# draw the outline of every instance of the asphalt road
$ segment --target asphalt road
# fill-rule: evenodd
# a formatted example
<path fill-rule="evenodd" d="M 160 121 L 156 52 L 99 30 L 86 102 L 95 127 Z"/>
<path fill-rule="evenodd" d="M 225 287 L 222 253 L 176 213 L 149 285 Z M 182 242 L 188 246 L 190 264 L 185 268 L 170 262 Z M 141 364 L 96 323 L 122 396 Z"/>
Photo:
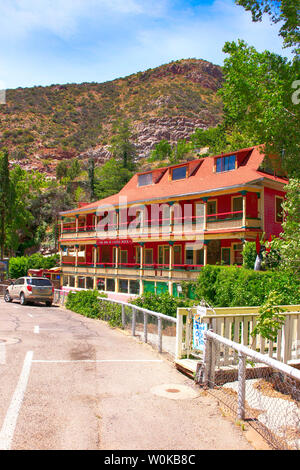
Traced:
<path fill-rule="evenodd" d="M 241 430 L 220 415 L 215 401 L 208 396 L 202 396 L 191 380 L 179 373 L 170 362 L 146 345 L 142 344 L 120 331 L 112 329 L 102 322 L 86 318 L 60 308 L 37 306 L 20 306 L 17 302 L 6 305 L 1 298 L 0 303 L 0 449 L 82 449 L 129 450 L 142 449 L 146 450 L 215 449 L 252 449 Z"/>

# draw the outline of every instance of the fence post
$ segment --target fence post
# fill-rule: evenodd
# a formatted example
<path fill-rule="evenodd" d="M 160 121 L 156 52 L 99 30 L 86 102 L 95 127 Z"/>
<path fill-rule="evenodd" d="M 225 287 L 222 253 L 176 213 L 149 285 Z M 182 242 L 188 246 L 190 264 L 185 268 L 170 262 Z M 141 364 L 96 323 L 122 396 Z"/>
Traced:
<path fill-rule="evenodd" d="M 144 312 L 144 342 L 147 343 L 147 339 L 148 327 L 147 329 L 148 323 L 148 314 Z"/>
<path fill-rule="evenodd" d="M 197 383 L 201 383 L 203 386 L 207 386 L 209 382 L 210 378 L 210 373 L 211 367 L 210 363 L 211 359 L 211 355 L 210 352 L 211 346 L 210 344 L 211 342 L 207 336 L 206 331 L 204 331 L 204 339 L 203 358 L 203 362 L 202 364 L 198 363 L 196 373 L 195 380 Z"/>
<path fill-rule="evenodd" d="M 237 412 L 238 419 L 244 420 L 245 418 L 245 392 L 246 380 L 245 382 L 246 376 L 246 357 L 243 353 L 239 353 L 238 356 L 239 360 L 238 367 L 238 414 Z"/>
<path fill-rule="evenodd" d="M 161 317 L 158 317 L 158 347 L 159 353 L 162 353 L 162 321 Z"/>
<path fill-rule="evenodd" d="M 132 336 L 135 336 L 136 324 L 136 311 L 133 307 L 132 309 Z"/>
<path fill-rule="evenodd" d="M 209 386 L 210 388 L 214 388 L 215 384 L 215 379 L 216 359 L 216 345 L 214 340 L 212 339 L 211 338 L 209 342 L 210 346 L 210 349 L 209 347 L 210 353 L 210 360 L 209 367 L 210 365 L 209 374 Z"/>
<path fill-rule="evenodd" d="M 122 305 L 122 326 L 124 330 L 126 325 L 125 312 L 125 305 Z"/>
<path fill-rule="evenodd" d="M 179 312 L 179 309 L 177 309 L 177 314 L 176 333 L 176 353 L 175 355 L 176 359 L 181 359 L 182 355 L 182 351 L 183 331 L 183 314 L 182 316 Z"/>

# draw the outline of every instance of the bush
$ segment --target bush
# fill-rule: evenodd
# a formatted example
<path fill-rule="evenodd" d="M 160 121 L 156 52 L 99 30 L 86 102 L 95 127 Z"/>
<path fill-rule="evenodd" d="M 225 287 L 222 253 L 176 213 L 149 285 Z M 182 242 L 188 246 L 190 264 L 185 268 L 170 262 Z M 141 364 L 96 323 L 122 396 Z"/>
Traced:
<path fill-rule="evenodd" d="M 296 304 L 300 303 L 299 281 L 295 276 L 291 276 L 289 272 L 285 271 L 255 271 L 233 266 L 215 266 L 207 265 L 202 270 L 198 278 L 195 289 L 196 298 L 199 300 L 204 299 L 211 305 L 215 307 L 254 306 L 262 305 L 267 299 L 270 292 L 275 290 L 281 297 L 283 305 Z"/>
<path fill-rule="evenodd" d="M 59 255 L 54 255 L 47 257 L 45 257 L 39 253 L 36 253 L 28 257 L 28 256 L 10 258 L 9 263 L 9 274 L 10 278 L 15 279 L 22 277 L 27 275 L 29 269 L 50 269 L 58 265 L 59 259 Z"/>
<path fill-rule="evenodd" d="M 176 317 L 177 313 L 177 308 L 182 307 L 189 307 L 195 304 L 192 300 L 174 297 L 167 293 L 159 294 L 159 295 L 148 292 L 137 298 L 132 301 L 131 303 L 140 307 L 156 312 L 164 314 L 169 316 Z"/>
<path fill-rule="evenodd" d="M 244 245 L 242 254 L 243 256 L 243 267 L 247 269 L 254 269 L 254 267 L 257 255 L 256 248 L 256 243 L 254 242 L 246 242 Z"/>
<path fill-rule="evenodd" d="M 17 257 L 15 258 L 11 258 L 9 261 L 9 277 L 13 279 L 16 279 L 20 277 L 25 276 L 27 275 L 28 267 L 28 257 Z"/>
<path fill-rule="evenodd" d="M 112 304 L 108 302 L 99 300 L 99 292 L 95 290 L 89 290 L 83 291 L 73 292 L 69 293 L 65 307 L 76 313 L 78 313 L 87 317 L 101 319 L 108 322 L 111 326 L 116 327 L 122 327 L 122 319 L 121 306 L 116 304 Z M 101 297 L 107 297 L 105 294 L 101 293 Z"/>

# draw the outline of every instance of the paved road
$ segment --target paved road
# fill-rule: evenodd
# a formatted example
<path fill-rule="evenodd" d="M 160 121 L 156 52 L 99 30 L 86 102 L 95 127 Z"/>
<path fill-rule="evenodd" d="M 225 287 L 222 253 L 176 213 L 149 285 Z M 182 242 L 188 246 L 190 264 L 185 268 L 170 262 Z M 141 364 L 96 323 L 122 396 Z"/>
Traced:
<path fill-rule="evenodd" d="M 240 430 L 219 414 L 215 400 L 206 396 L 199 396 L 199 391 L 191 381 L 177 371 L 172 364 L 149 347 L 100 322 L 55 307 L 29 306 L 22 307 L 18 303 L 6 304 L 0 299 L 0 395 L 0 449 L 113 449 L 117 450 L 152 449 L 178 450 L 183 449 L 252 449 Z"/>

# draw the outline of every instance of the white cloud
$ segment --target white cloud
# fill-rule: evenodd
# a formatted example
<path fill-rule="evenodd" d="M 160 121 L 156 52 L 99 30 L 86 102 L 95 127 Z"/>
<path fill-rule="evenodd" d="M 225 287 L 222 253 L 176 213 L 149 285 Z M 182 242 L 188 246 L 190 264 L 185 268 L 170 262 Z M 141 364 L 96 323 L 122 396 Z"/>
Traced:
<path fill-rule="evenodd" d="M 157 66 L 172 60 L 191 57 L 202 58 L 221 65 L 225 56 L 222 51 L 225 42 L 241 38 L 259 50 L 267 49 L 287 56 L 289 51 L 281 49 L 282 41 L 278 34 L 279 25 L 271 25 L 267 18 L 261 23 L 252 23 L 250 13 L 234 4 L 234 0 L 216 0 L 210 5 L 200 3 L 192 8 L 191 2 L 186 1 L 188 7 L 182 8 L 183 3 L 175 0 L 135 0 L 0 0 L 0 39 L 3 45 L 0 57 L 0 78 L 5 80 L 8 87 L 29 86 L 41 84 L 93 81 L 102 82 Z"/>
<path fill-rule="evenodd" d="M 0 0 L 0 35 L 3 37 L 19 38 L 27 35 L 33 31 L 38 30 L 46 30 L 59 36 L 63 37 L 67 37 L 75 33 L 81 20 L 86 19 L 98 19 L 100 25 L 102 20 L 107 20 L 107 17 L 115 17 L 129 15 L 141 15 L 154 16 L 163 14 L 165 7 L 166 0 L 160 1 L 154 0 L 150 9 L 147 0 L 8 0 Z"/>
<path fill-rule="evenodd" d="M 278 25 L 272 25 L 267 18 L 261 23 L 252 23 L 250 14 L 243 9 L 238 7 L 230 0 L 216 0 L 211 7 L 206 6 L 198 9 L 198 14 L 191 15 L 188 11 L 179 18 L 175 18 L 169 28 L 145 29 L 139 32 L 135 49 L 137 53 L 139 49 L 149 51 L 152 57 L 159 57 L 163 56 L 171 60 L 181 58 L 194 57 L 206 59 L 221 64 L 224 58 L 222 51 L 225 42 L 242 39 L 259 50 L 267 49 L 279 53 L 289 55 L 288 51 L 282 52 L 282 41 L 278 34 L 279 29 Z"/>

